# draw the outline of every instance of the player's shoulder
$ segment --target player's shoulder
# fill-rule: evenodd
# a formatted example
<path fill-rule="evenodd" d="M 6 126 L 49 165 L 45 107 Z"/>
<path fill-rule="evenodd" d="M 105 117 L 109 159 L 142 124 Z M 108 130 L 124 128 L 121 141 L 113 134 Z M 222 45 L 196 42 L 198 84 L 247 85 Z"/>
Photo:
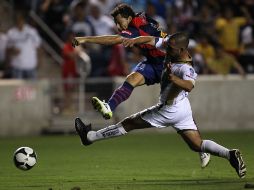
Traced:
<path fill-rule="evenodd" d="M 132 20 L 132 25 L 138 28 L 139 27 L 147 24 L 146 14 L 143 12 L 139 12 L 139 14 L 138 12 Z"/>
<path fill-rule="evenodd" d="M 188 68 L 186 69 L 190 68 L 194 68 L 193 67 L 191 64 L 187 63 L 182 63 L 181 66 L 183 68 Z"/>
<path fill-rule="evenodd" d="M 23 28 L 22 33 L 37 34 L 37 30 L 32 26 L 28 24 L 25 24 Z M 20 32 L 16 29 L 15 29 L 11 32 L 14 33 L 18 33 L 17 36 Z"/>
<path fill-rule="evenodd" d="M 183 73 L 192 73 L 190 74 L 195 75 L 196 73 L 194 68 L 192 68 L 194 67 L 189 64 L 183 63 L 181 64 L 179 64 L 180 71 Z"/>
<path fill-rule="evenodd" d="M 197 74 L 192 66 L 186 63 L 176 63 L 178 64 L 173 64 L 173 68 L 172 70 L 174 74 L 182 79 L 187 80 L 196 80 L 198 75 Z"/>
<path fill-rule="evenodd" d="M 28 24 L 27 23 L 24 27 L 24 29 L 29 31 L 36 32 L 37 31 L 36 28 Z"/>

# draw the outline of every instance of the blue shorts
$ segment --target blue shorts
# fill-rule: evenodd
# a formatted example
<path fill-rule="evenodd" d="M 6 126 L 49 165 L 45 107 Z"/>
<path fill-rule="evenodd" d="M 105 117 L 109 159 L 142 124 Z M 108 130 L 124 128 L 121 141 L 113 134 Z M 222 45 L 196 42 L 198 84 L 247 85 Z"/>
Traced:
<path fill-rule="evenodd" d="M 151 61 L 146 60 L 141 62 L 134 68 L 134 70 L 132 71 L 137 72 L 143 75 L 145 79 L 145 84 L 148 85 L 152 85 L 156 83 L 160 83 L 161 79 L 161 75 L 163 70 L 163 60 L 162 60 L 158 63 L 159 62 L 155 63 L 151 62 Z"/>

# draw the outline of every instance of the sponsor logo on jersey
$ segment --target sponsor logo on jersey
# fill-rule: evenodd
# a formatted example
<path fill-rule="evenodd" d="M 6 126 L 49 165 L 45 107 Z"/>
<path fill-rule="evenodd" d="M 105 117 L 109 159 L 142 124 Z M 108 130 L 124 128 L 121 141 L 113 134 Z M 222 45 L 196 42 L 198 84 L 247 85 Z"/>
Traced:
<path fill-rule="evenodd" d="M 124 30 L 120 33 L 124 34 L 133 35 L 131 34 L 133 33 L 128 30 Z"/>
<path fill-rule="evenodd" d="M 141 64 L 140 66 L 139 64 L 139 69 L 141 70 L 145 70 L 144 69 L 146 65 L 145 64 Z"/>

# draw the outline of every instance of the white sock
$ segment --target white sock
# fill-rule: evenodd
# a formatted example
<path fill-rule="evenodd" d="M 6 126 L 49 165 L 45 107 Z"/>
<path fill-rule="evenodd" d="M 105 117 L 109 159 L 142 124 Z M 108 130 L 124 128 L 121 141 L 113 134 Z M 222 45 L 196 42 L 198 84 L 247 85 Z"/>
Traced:
<path fill-rule="evenodd" d="M 121 123 L 117 123 L 119 124 L 109 126 L 105 128 L 101 129 L 97 131 L 89 131 L 87 135 L 88 140 L 92 142 L 95 141 L 101 140 L 102 139 L 115 137 L 127 134 L 127 133 L 123 127 Z"/>
<path fill-rule="evenodd" d="M 210 154 L 221 157 L 228 159 L 229 159 L 230 155 L 229 154 L 229 149 L 226 148 L 210 140 L 203 140 L 201 147 L 202 152 L 212 153 Z"/>

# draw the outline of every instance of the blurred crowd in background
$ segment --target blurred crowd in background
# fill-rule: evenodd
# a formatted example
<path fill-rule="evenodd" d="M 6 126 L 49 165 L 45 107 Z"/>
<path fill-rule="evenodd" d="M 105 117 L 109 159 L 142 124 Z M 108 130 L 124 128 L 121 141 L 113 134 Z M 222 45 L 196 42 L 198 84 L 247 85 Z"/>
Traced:
<path fill-rule="evenodd" d="M 111 10 L 119 3 L 127 3 L 137 12 L 146 12 L 146 14 L 159 22 L 161 29 L 170 34 L 179 31 L 184 31 L 188 32 L 191 38 L 189 48 L 191 54 L 193 58 L 196 71 L 200 74 L 219 74 L 226 75 L 232 73 L 240 74 L 244 77 L 246 73 L 254 73 L 254 0 L 145 0 L 10 0 L 8 1 L 13 7 L 14 11 L 15 25 L 6 31 L 0 31 L 0 68 L 3 72 L 3 78 L 36 78 L 36 73 L 40 59 L 40 49 L 42 39 L 48 42 L 64 60 L 62 66 L 62 75 L 64 77 L 70 73 L 75 77 L 79 77 L 75 60 L 79 52 L 79 48 L 74 49 L 71 45 L 71 39 L 75 36 L 83 36 L 106 35 L 117 34 L 117 30 L 113 20 L 110 15 Z M 91 57 L 92 69 L 88 77 L 117 76 L 126 76 L 138 62 L 144 59 L 139 49 L 135 48 L 125 49 L 122 45 L 106 46 L 91 44 L 87 44 L 82 47 L 86 53 Z M 27 15 L 32 9 L 64 43 L 63 49 L 56 46 Z"/>

